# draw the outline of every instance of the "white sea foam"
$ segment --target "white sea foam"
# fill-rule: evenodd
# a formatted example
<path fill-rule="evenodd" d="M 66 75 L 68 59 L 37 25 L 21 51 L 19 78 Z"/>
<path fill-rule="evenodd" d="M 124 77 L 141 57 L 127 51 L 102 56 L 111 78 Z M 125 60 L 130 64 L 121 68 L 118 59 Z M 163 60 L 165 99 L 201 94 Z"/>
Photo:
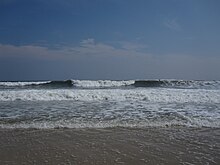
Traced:
<path fill-rule="evenodd" d="M 9 124 L 0 124 L 0 128 L 10 128 L 8 129 L 15 128 L 36 128 L 40 129 L 63 128 L 103 128 L 124 127 L 129 127 L 134 128 L 134 127 L 138 128 L 145 127 L 174 127 L 178 126 L 193 127 L 198 128 L 205 127 L 216 128 L 220 128 L 220 120 L 212 121 L 196 119 L 193 119 L 189 122 L 175 120 L 167 121 L 162 121 L 164 120 L 158 121 L 145 120 L 143 121 L 121 121 L 116 119 L 116 120 L 103 121 L 95 122 L 72 121 L 61 120 L 59 121 L 48 121 L 38 122 L 24 123 L 26 122 L 21 123 Z"/>
<path fill-rule="evenodd" d="M 10 86 L 16 87 L 20 86 L 33 85 L 39 85 L 48 83 L 51 81 L 38 81 L 40 82 L 37 81 L 33 82 L 35 81 L 31 82 L 0 82 L 0 86 L 5 86 L 12 87 Z"/>
<path fill-rule="evenodd" d="M 160 88 L 154 89 L 142 89 L 131 89 L 127 90 L 119 89 L 110 89 L 82 90 L 67 89 L 45 90 L 14 90 L 0 91 L 0 101 L 13 101 L 17 100 L 30 101 L 41 101 L 64 100 L 87 101 L 101 101 L 105 100 L 114 101 L 136 101 L 155 102 L 159 102 L 170 103 L 168 102 L 183 103 L 191 102 L 200 103 L 220 103 L 220 90 L 209 90 L 199 89 L 195 90 L 185 89 L 164 89 Z"/>
<path fill-rule="evenodd" d="M 0 128 L 54 128 L 58 127 L 79 128 L 85 128 L 90 127 L 95 128 L 118 127 L 116 126 L 129 127 L 142 127 L 151 126 L 155 127 L 178 126 L 203 127 L 211 127 L 220 128 L 220 90 L 200 89 L 188 89 L 158 88 L 129 88 L 89 89 L 77 89 L 73 88 L 63 89 L 13 89 L 0 91 Z"/>
<path fill-rule="evenodd" d="M 72 80 L 74 86 L 78 87 L 87 88 L 95 88 L 110 87 L 117 87 L 126 86 L 134 84 L 135 80 L 121 81 L 104 80 L 90 81 L 92 80 Z"/>
<path fill-rule="evenodd" d="M 116 87 L 125 86 L 129 85 L 134 84 L 135 80 L 123 80 L 119 81 L 105 80 L 96 80 L 98 81 L 92 80 L 71 80 L 74 86 L 76 87 L 89 88 L 94 88 L 111 87 Z M 38 81 L 34 82 L 35 81 L 31 82 L 0 82 L 0 86 L 14 86 L 14 87 L 18 86 L 35 85 L 40 85 L 49 83 L 54 81 Z M 59 82 L 66 82 L 64 81 L 56 81 Z"/>

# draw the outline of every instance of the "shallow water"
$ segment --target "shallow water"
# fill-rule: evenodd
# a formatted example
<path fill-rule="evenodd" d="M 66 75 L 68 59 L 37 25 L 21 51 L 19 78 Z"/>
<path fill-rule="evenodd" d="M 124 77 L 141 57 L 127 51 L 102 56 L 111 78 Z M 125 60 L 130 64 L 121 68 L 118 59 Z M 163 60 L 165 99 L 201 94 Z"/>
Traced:
<path fill-rule="evenodd" d="M 162 164 L 167 164 L 171 165 L 178 164 L 220 164 L 220 129 L 178 127 L 180 128 L 128 128 L 114 127 L 116 128 L 88 129 L 7 129 L 0 129 L 0 164 Z"/>

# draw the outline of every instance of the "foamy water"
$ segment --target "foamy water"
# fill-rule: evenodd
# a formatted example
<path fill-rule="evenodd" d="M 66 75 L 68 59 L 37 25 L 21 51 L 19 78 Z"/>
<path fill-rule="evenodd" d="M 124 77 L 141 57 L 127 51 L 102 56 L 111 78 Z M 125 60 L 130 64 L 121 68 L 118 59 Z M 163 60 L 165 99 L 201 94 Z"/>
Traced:
<path fill-rule="evenodd" d="M 0 83 L 0 128 L 53 128 L 57 127 L 80 128 L 95 128 L 118 127 L 170 127 L 182 126 L 193 127 L 205 127 L 220 128 L 220 91 L 218 85 L 219 81 L 180 81 L 174 80 L 158 81 L 154 80 L 148 81 L 136 81 L 132 80 L 126 81 L 113 81 L 107 80 L 93 81 L 67 80 L 69 81 L 57 82 L 46 81 L 44 82 L 5 82 Z"/>

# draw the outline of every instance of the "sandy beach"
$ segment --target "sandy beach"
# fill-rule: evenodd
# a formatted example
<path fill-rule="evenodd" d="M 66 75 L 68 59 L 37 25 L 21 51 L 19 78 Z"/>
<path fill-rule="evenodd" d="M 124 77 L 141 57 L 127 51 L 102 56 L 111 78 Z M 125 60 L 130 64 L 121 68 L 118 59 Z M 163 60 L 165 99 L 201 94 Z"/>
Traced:
<path fill-rule="evenodd" d="M 0 129 L 0 164 L 74 164 L 220 164 L 220 129 L 200 128 L 182 128 L 116 128 L 94 129 L 67 129 L 63 128 L 57 129 Z"/>

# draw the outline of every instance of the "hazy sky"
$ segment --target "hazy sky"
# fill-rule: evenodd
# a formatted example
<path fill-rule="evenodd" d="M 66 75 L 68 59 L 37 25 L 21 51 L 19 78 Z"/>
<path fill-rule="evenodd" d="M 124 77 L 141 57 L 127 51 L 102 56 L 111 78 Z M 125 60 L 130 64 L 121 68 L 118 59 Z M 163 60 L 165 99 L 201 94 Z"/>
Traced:
<path fill-rule="evenodd" d="M 165 78 L 180 79 L 220 79 L 220 0 L 0 0 L 0 80 L 41 80 L 82 79 L 159 79 Z"/>

